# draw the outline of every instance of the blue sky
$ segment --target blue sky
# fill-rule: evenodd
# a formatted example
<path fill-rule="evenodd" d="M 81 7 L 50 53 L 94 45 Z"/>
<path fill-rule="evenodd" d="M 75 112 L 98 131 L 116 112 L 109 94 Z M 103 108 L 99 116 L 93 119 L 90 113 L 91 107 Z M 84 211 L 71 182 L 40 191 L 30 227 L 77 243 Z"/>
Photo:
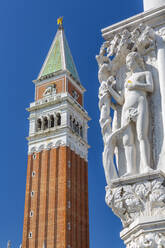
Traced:
<path fill-rule="evenodd" d="M 2 0 L 0 11 L 0 28 L 1 32 L 0 45 L 1 91 L 0 89 L 1 113 L 0 129 L 1 131 L 1 151 L 0 194 L 1 198 L 0 209 L 0 248 L 6 247 L 7 240 L 12 240 L 12 247 L 17 247 L 21 243 L 22 237 L 26 175 L 27 153 L 27 142 L 25 138 L 28 136 L 28 114 L 25 109 L 34 98 L 34 87 L 32 80 L 36 79 L 55 34 L 57 30 L 56 20 L 60 15 L 64 16 L 64 23 L 65 33 L 74 58 L 81 81 L 83 85 L 87 90 L 85 94 L 85 107 L 92 119 L 89 124 L 88 140 L 91 147 L 89 151 L 89 203 L 90 225 L 90 248 L 110 247 L 114 248 L 125 247 L 119 237 L 119 231 L 122 229 L 120 221 L 105 204 L 105 178 L 101 159 L 103 147 L 101 134 L 98 120 L 99 120 L 98 100 L 97 96 L 99 84 L 97 77 L 97 64 L 95 58 L 103 41 L 100 30 L 105 27 L 141 12 L 142 12 L 142 0 L 104 0 L 100 1 L 58 0 Z"/>

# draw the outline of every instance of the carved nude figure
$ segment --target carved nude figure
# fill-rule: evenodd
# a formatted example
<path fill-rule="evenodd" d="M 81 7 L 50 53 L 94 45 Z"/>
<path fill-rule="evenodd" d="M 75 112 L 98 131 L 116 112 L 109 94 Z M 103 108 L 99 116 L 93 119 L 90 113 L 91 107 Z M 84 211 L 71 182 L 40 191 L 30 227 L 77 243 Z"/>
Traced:
<path fill-rule="evenodd" d="M 115 82 L 113 76 L 109 77 L 107 81 L 102 81 L 99 90 L 99 102 L 100 116 L 100 120 L 99 120 L 102 131 L 102 132 L 104 143 L 105 145 L 108 135 L 111 134 L 111 123 L 110 110 L 111 108 L 115 109 L 115 107 L 111 100 L 111 96 L 108 89 L 110 84 L 113 88 Z"/>
<path fill-rule="evenodd" d="M 108 89 L 108 86 L 112 84 L 113 81 L 114 83 L 114 79 L 112 76 L 108 76 L 110 75 L 110 60 L 106 57 L 101 54 L 96 56 L 99 66 L 99 69 L 98 76 L 100 84 L 99 91 L 99 102 L 100 116 L 100 120 L 99 120 L 102 132 L 104 144 L 106 143 L 107 136 L 111 133 L 111 127 L 110 122 L 111 124 L 110 111 L 111 107 L 113 108 L 114 106 L 112 102 L 111 101 L 111 96 Z"/>
<path fill-rule="evenodd" d="M 151 73 L 149 71 L 145 71 L 144 63 L 142 57 L 136 52 L 132 52 L 127 55 L 126 60 L 126 64 L 129 71 L 128 75 L 126 79 L 123 92 L 119 96 L 115 97 L 113 88 L 110 90 L 112 95 L 119 104 L 123 105 L 122 110 L 122 115 L 121 126 L 126 128 L 123 133 L 123 143 L 125 151 L 126 163 L 127 168 L 126 170 L 127 172 L 125 176 L 137 173 L 136 168 L 135 139 L 134 130 L 133 128 L 135 127 L 137 138 L 139 142 L 140 157 L 142 162 L 142 167 L 140 172 L 143 173 L 151 170 L 150 165 L 150 147 L 148 139 L 148 135 L 149 115 L 148 106 L 147 93 L 153 93 L 153 82 Z"/>
<path fill-rule="evenodd" d="M 126 64 L 131 74 L 127 78 L 125 83 L 124 102 L 122 112 L 122 127 L 130 120 L 130 124 L 125 131 L 123 138 L 123 140 L 127 165 L 127 174 L 136 173 L 135 162 L 135 146 L 133 129 L 132 125 L 135 124 L 137 136 L 139 142 L 140 154 L 143 167 L 141 172 L 147 172 L 150 168 L 150 147 L 148 139 L 148 134 L 149 116 L 147 95 L 148 91 L 149 93 L 153 92 L 153 82 L 151 73 L 149 71 L 145 71 L 145 68 L 143 60 L 138 53 L 134 52 L 127 55 Z"/>
<path fill-rule="evenodd" d="M 104 143 L 103 162 L 104 169 L 107 182 L 108 183 L 110 182 L 110 178 L 117 178 L 117 172 L 115 167 L 113 163 L 113 155 L 111 155 L 111 153 L 113 154 L 114 149 L 109 149 L 109 137 L 112 135 L 111 124 L 110 110 L 111 108 L 115 109 L 115 107 L 112 101 L 110 92 L 109 91 L 109 87 L 113 88 L 115 84 L 114 76 L 110 76 L 110 74 L 111 66 L 109 58 L 105 57 L 102 53 L 102 50 L 100 55 L 96 56 L 96 57 L 99 67 L 99 71 L 98 76 L 100 84 L 99 93 L 99 100 L 100 118 L 99 122 L 100 122 L 101 129 Z"/>

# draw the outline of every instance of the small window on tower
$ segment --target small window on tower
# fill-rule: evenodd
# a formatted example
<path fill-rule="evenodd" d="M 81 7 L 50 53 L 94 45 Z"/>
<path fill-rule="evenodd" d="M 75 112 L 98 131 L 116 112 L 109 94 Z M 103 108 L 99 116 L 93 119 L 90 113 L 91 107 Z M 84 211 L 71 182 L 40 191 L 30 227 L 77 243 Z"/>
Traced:
<path fill-rule="evenodd" d="M 68 230 L 71 230 L 71 225 L 69 221 L 67 225 Z"/>
<path fill-rule="evenodd" d="M 67 183 L 68 188 L 72 187 L 71 186 L 71 181 L 69 179 Z"/>
<path fill-rule="evenodd" d="M 31 197 L 33 197 L 35 192 L 33 191 L 31 191 Z"/>
<path fill-rule="evenodd" d="M 32 173 L 32 177 L 33 177 L 37 174 L 36 173 L 34 170 Z"/>
<path fill-rule="evenodd" d="M 71 166 L 71 162 L 69 160 L 68 162 L 68 168 L 72 167 Z"/>
<path fill-rule="evenodd" d="M 33 211 L 30 211 L 30 217 L 34 216 L 33 215 Z"/>
<path fill-rule="evenodd" d="M 70 208 L 71 208 L 71 202 L 69 200 L 67 203 L 67 207 Z"/>
<path fill-rule="evenodd" d="M 29 232 L 29 238 L 32 238 L 32 232 Z"/>
<path fill-rule="evenodd" d="M 36 154 L 34 152 L 33 157 L 34 161 L 36 158 Z"/>

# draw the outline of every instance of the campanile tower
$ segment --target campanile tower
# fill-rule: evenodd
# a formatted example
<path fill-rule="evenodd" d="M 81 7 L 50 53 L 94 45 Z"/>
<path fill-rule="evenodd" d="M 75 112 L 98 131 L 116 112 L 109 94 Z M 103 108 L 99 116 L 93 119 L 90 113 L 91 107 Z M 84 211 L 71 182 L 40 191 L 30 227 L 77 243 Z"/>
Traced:
<path fill-rule="evenodd" d="M 28 109 L 30 114 L 29 119 L 28 156 L 27 175 L 24 218 L 23 235 L 22 248 L 89 248 L 88 192 L 87 156 L 88 152 L 87 133 L 89 116 L 83 107 L 83 96 L 85 89 L 81 84 L 64 32 L 61 20 L 59 20 L 59 27 L 45 61 L 42 67 L 38 77 L 34 82 L 35 86 L 35 100 Z"/>

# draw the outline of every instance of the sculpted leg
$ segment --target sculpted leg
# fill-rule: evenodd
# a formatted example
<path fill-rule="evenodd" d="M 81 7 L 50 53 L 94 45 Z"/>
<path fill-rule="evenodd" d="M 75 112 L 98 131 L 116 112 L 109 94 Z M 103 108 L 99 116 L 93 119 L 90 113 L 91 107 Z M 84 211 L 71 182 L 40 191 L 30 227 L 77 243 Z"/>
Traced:
<path fill-rule="evenodd" d="M 142 165 L 143 165 L 141 169 L 141 173 L 146 172 L 150 170 L 151 170 L 150 167 L 149 162 L 150 146 L 149 141 L 148 143 L 148 138 L 146 137 L 139 139 L 140 147 L 141 157 Z"/>
<path fill-rule="evenodd" d="M 149 120 L 148 115 L 148 109 L 145 103 L 141 107 L 141 111 L 139 111 L 139 115 L 137 119 L 137 127 L 136 125 L 137 131 L 137 137 L 139 142 L 140 150 L 141 162 L 142 164 L 141 171 L 139 172 L 143 173 L 151 170 L 150 165 L 150 146 L 148 138 L 148 124 Z M 143 107 L 143 110 L 142 108 Z"/>
<path fill-rule="evenodd" d="M 127 170 L 125 175 L 123 176 L 131 175 L 136 173 L 136 161 L 135 156 L 136 158 L 135 149 L 134 138 L 131 123 L 125 131 L 123 138 L 123 142 L 125 150 L 126 164 L 126 166 Z"/>
<path fill-rule="evenodd" d="M 111 124 L 110 111 L 110 99 L 108 95 L 106 95 L 100 99 L 99 103 L 100 113 L 100 120 L 99 120 L 102 132 L 104 143 L 105 144 L 107 139 L 111 132 L 111 127 L 110 122 Z"/>

